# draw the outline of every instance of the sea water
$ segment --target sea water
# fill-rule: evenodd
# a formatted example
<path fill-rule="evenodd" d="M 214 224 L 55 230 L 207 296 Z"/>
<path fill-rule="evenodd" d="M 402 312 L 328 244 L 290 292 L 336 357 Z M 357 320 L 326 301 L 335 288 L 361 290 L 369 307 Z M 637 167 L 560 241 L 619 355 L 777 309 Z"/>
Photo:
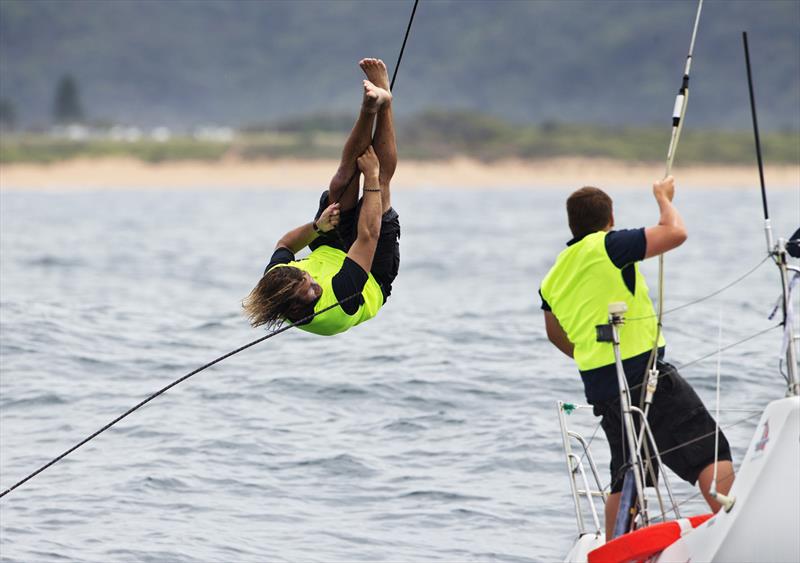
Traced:
<path fill-rule="evenodd" d="M 571 363 L 547 342 L 537 295 L 538 284 L 569 237 L 563 207 L 567 188 L 542 191 L 476 190 L 402 190 L 392 196 L 402 222 L 401 269 L 389 302 L 376 319 L 334 338 L 319 338 L 292 329 L 184 381 L 0 501 L 0 557 L 4 561 L 536 561 L 561 559 L 577 535 L 554 401 L 583 402 L 581 382 Z M 312 217 L 318 196 L 311 190 L 30 193 L 0 192 L 0 490 L 7 488 L 158 389 L 212 359 L 266 333 L 248 327 L 240 303 L 258 279 L 278 237 Z M 690 240 L 666 257 L 666 309 L 695 300 L 735 280 L 766 257 L 760 195 L 756 191 L 680 190 L 675 202 L 686 218 Z M 721 317 L 723 346 L 777 324 L 766 318 L 781 289 L 775 267 L 768 262 L 723 294 L 664 317 L 669 360 L 680 366 L 717 350 Z M 722 421 L 740 463 L 762 406 L 784 393 L 778 363 L 779 329 L 722 352 Z M 634 227 L 655 224 L 659 215 L 649 190 L 615 192 L 617 225 Z M 788 236 L 799 224 L 797 188 L 771 193 L 775 235 Z M 592 443 L 604 484 L 608 483 L 608 450 L 591 414 L 579 413 L 569 419 Z M 715 355 L 682 370 L 709 406 L 714 407 Z M 691 486 L 675 484 L 687 514 L 706 511 Z M 655 294 L 657 260 L 643 266 Z"/>

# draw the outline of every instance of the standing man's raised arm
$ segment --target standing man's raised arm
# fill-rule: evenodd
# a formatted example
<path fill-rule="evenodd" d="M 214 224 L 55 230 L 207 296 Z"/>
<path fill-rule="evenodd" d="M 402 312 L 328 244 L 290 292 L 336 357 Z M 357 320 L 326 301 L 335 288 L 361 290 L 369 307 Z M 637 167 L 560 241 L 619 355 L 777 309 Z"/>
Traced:
<path fill-rule="evenodd" d="M 283 235 L 276 244 L 276 248 L 286 248 L 295 254 L 310 244 L 319 234 L 328 232 L 333 229 L 338 225 L 340 217 L 340 203 L 333 203 L 326 208 L 320 216 L 318 220 L 307 223 L 296 228 Z"/>
<path fill-rule="evenodd" d="M 646 248 L 645 259 L 662 254 L 679 246 L 687 239 L 687 232 L 681 216 L 672 203 L 674 195 L 674 179 L 671 175 L 653 185 L 653 193 L 660 210 L 660 217 L 657 226 L 645 228 Z"/>

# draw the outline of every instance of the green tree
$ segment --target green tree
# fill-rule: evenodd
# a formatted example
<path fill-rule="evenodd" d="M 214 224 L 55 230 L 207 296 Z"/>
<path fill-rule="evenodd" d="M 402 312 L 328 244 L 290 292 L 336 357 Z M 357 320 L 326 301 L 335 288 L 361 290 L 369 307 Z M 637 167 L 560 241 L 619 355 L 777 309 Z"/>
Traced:
<path fill-rule="evenodd" d="M 79 90 L 76 82 L 72 76 L 68 74 L 63 76 L 59 81 L 56 90 L 53 111 L 54 121 L 59 124 L 79 123 L 83 121 L 84 117 L 84 113 L 80 99 Z"/>
<path fill-rule="evenodd" d="M 10 100 L 4 98 L 0 100 L 0 130 L 13 130 L 16 123 L 16 112 L 14 106 Z"/>

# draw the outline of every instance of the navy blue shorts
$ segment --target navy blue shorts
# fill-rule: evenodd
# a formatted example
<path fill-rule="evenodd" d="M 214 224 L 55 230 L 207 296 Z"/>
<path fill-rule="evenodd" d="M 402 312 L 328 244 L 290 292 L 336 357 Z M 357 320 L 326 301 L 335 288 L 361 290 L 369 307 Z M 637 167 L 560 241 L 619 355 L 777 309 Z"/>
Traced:
<path fill-rule="evenodd" d="M 690 384 L 682 378 L 675 367 L 668 363 L 659 361 L 658 366 L 660 377 L 648 418 L 662 461 L 680 477 L 693 485 L 703 469 L 714 462 L 715 422 Z M 622 433 L 620 403 L 618 398 L 594 404 L 594 414 L 602 417 L 601 423 L 611 449 L 611 493 L 621 492 L 627 461 L 627 441 Z M 731 461 L 730 445 L 720 430 L 718 461 Z M 636 407 L 639 403 L 640 393 L 632 389 Z M 638 418 L 634 415 L 638 435 Z M 648 474 L 648 487 L 652 485 Z M 650 456 L 654 455 L 650 447 Z"/>
<path fill-rule="evenodd" d="M 400 261 L 399 242 L 401 232 L 398 213 L 391 207 L 382 217 L 380 234 L 372 264 L 371 272 L 380 286 L 386 301 L 391 293 L 393 282 L 398 273 Z M 324 245 L 339 249 L 347 253 L 357 237 L 358 216 L 363 202 L 360 198 L 357 204 L 353 209 L 341 212 L 339 226 L 333 231 L 318 237 L 308 245 L 312 251 L 317 248 Z M 318 219 L 329 204 L 327 189 L 321 195 L 319 206 L 314 219 Z"/>

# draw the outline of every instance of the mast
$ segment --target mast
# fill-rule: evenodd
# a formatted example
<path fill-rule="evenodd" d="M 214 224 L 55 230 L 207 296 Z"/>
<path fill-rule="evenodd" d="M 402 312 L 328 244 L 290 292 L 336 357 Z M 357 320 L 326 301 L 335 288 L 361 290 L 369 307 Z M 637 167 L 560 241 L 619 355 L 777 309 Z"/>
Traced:
<path fill-rule="evenodd" d="M 744 30 L 742 34 L 745 57 L 755 144 L 760 181 L 764 219 L 764 227 L 767 245 L 767 250 L 774 260 L 780 271 L 783 295 L 782 301 L 785 355 L 787 370 L 788 395 L 800 396 L 800 384 L 798 377 L 797 355 L 793 322 L 790 313 L 792 305 L 791 300 L 791 283 L 789 275 L 790 270 L 794 271 L 796 275 L 800 274 L 800 270 L 788 264 L 788 255 L 785 239 L 779 238 L 777 243 L 773 243 L 773 236 L 768 211 L 762 156 L 757 118 L 747 34 Z"/>

